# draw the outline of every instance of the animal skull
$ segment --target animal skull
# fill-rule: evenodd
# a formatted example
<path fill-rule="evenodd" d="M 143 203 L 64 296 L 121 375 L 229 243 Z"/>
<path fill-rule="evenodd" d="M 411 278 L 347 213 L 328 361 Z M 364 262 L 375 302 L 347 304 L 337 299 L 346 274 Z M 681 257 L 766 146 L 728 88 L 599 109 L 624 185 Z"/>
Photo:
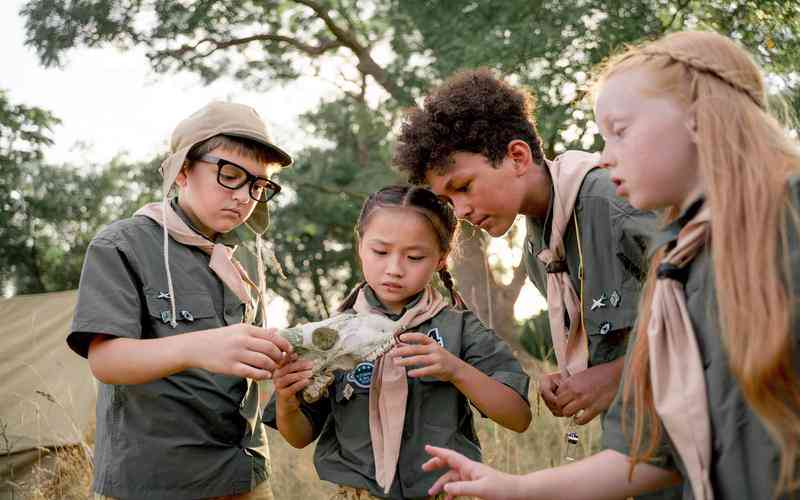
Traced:
<path fill-rule="evenodd" d="M 280 335 L 289 341 L 300 360 L 312 360 L 312 371 L 311 384 L 303 390 L 303 399 L 308 402 L 316 401 L 326 394 L 329 386 L 334 380 L 333 371 L 337 369 L 349 370 L 361 362 L 375 360 L 390 350 L 396 343 L 395 333 L 398 327 L 397 323 L 384 316 L 377 314 L 363 314 L 343 313 L 324 320 L 277 331 Z"/>

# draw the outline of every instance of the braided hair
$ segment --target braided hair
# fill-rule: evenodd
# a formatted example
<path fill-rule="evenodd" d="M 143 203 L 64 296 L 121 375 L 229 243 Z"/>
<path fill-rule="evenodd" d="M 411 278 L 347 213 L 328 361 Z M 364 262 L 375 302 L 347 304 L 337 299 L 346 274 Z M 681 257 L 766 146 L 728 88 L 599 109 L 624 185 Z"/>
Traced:
<path fill-rule="evenodd" d="M 793 312 L 797 297 L 785 278 L 793 275 L 787 249 L 800 227 L 797 210 L 787 208 L 787 181 L 800 173 L 800 150 L 779 121 L 769 113 L 765 83 L 760 69 L 750 54 L 728 38 L 713 32 L 696 31 L 673 33 L 629 50 L 611 59 L 598 74 L 596 90 L 615 75 L 632 70 L 647 71 L 649 91 L 675 99 L 695 118 L 697 169 L 704 182 L 705 203 L 710 207 L 712 220 L 709 246 L 714 272 L 714 292 L 719 335 L 725 349 L 729 367 L 749 407 L 761 419 L 780 451 L 780 467 L 774 496 L 800 488 L 800 379 L 797 375 Z M 649 337 L 645 331 L 650 319 L 653 287 L 662 250 L 654 256 L 641 298 L 635 341 L 628 353 L 629 361 L 623 384 L 623 405 L 633 405 L 633 431 L 631 439 L 631 467 L 654 456 L 663 431 L 654 405 L 650 380 Z M 679 207 L 669 207 L 664 214 L 665 221 L 677 219 Z"/>
<path fill-rule="evenodd" d="M 412 209 L 423 215 L 430 224 L 436 236 L 440 249 L 444 254 L 448 254 L 453 248 L 458 231 L 458 223 L 451 205 L 428 189 L 419 186 L 403 185 L 391 185 L 383 188 L 369 195 L 362 206 L 355 228 L 356 237 L 357 241 L 361 241 L 370 218 L 379 208 L 394 207 L 399 207 Z M 452 305 L 459 309 L 466 309 L 466 305 L 463 299 L 456 289 L 452 276 L 445 265 L 438 273 L 440 280 L 450 294 Z M 341 312 L 352 308 L 359 291 L 367 284 L 362 281 L 348 295 L 337 310 Z"/>

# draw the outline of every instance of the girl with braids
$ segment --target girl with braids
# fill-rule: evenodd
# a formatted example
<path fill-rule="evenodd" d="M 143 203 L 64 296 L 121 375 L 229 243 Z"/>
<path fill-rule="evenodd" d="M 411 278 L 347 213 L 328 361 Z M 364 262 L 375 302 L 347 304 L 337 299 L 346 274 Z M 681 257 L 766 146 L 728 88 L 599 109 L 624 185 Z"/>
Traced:
<path fill-rule="evenodd" d="M 530 424 L 531 414 L 527 399 L 529 380 L 508 346 L 466 308 L 445 265 L 457 232 L 457 222 L 451 206 L 423 187 L 390 186 L 371 194 L 364 203 L 355 229 L 364 281 L 347 298 L 338 310 L 384 314 L 403 326 L 398 345 L 376 363 L 362 363 L 349 372 L 338 371 L 327 397 L 311 405 L 296 396 L 309 382 L 311 363 L 290 358 L 274 373 L 275 395 L 265 413 L 265 423 L 277 428 L 290 444 L 300 449 L 319 437 L 315 452 L 315 465 L 320 478 L 340 485 L 334 499 L 391 498 L 395 499 L 428 498 L 428 490 L 442 473 L 422 471 L 421 465 L 426 459 L 424 444 L 432 442 L 453 448 L 475 460 L 481 460 L 481 449 L 474 430 L 470 402 L 484 415 L 508 428 L 522 433 Z M 450 305 L 430 283 L 437 272 L 450 295 Z"/>
<path fill-rule="evenodd" d="M 800 334 L 797 313 L 800 273 L 797 208 L 800 203 L 800 153 L 796 144 L 768 111 L 764 84 L 759 69 L 747 53 L 726 37 L 706 32 L 682 32 L 630 50 L 610 62 L 599 78 L 595 116 L 606 141 L 603 160 L 619 190 L 636 208 L 662 210 L 666 225 L 650 250 L 655 251 L 642 297 L 634 342 L 629 351 L 622 390 L 607 415 L 604 442 L 609 449 L 569 466 L 535 472 L 520 479 L 504 475 L 447 450 L 429 448 L 433 456 L 424 469 L 451 468 L 430 491 L 476 495 L 487 498 L 621 498 L 654 489 L 684 478 L 684 498 L 707 499 L 800 498 L 798 471 L 800 436 Z"/>

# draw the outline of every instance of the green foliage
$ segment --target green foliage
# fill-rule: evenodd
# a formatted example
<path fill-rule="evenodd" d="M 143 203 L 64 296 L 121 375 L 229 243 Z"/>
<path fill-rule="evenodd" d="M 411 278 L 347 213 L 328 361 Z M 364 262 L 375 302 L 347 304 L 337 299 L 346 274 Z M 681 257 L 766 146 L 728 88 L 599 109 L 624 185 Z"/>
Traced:
<path fill-rule="evenodd" d="M 4 93 L 0 93 L 0 212 L 0 284 L 7 292 L 30 293 L 62 290 L 77 287 L 86 247 L 93 236 L 103 225 L 130 213 L 141 204 L 152 199 L 158 188 L 157 162 L 131 165 L 118 158 L 105 168 L 82 168 L 66 165 L 50 165 L 42 162 L 42 149 L 51 143 L 48 131 L 59 121 L 45 110 L 12 104 Z"/>
<path fill-rule="evenodd" d="M 800 92 L 800 79 L 785 76 L 800 69 L 800 3 L 795 1 L 647 0 L 545 1 L 507 0 L 500 9 L 496 2 L 474 1 L 461 4 L 458 12 L 453 12 L 453 3 L 419 0 L 396 0 L 396 9 L 410 19 L 409 24 L 415 28 L 392 40 L 393 49 L 409 57 L 416 54 L 429 54 L 424 68 L 435 78 L 442 78 L 462 68 L 488 66 L 530 88 L 537 97 L 537 122 L 548 156 L 567 149 L 596 149 L 600 147 L 600 137 L 590 125 L 592 115 L 589 101 L 581 99 L 595 66 L 626 45 L 657 37 L 667 32 L 685 29 L 714 29 L 739 40 L 753 52 L 767 69 L 777 75 L 783 75 L 788 86 L 785 90 L 791 102 Z"/>
<path fill-rule="evenodd" d="M 26 19 L 26 43 L 34 48 L 44 66 L 60 65 L 70 48 L 108 46 L 145 48 L 156 72 L 192 71 L 208 83 L 224 75 L 233 76 L 249 88 L 266 89 L 275 84 L 291 83 L 301 74 L 318 74 L 323 64 L 341 67 L 341 94 L 305 117 L 305 126 L 324 144 L 296 152 L 297 164 L 279 176 L 288 188 L 276 212 L 270 236 L 289 279 L 271 276 L 271 287 L 292 304 L 290 319 L 319 317 L 330 312 L 339 296 L 359 279 L 351 230 L 363 198 L 368 192 L 395 179 L 386 167 L 390 162 L 390 139 L 401 109 L 427 93 L 428 89 L 462 67 L 490 66 L 515 83 L 529 86 L 538 98 L 537 120 L 548 156 L 570 148 L 598 149 L 601 145 L 592 122 L 590 104 L 581 97 L 596 64 L 625 45 L 680 29 L 714 29 L 740 40 L 756 54 L 762 64 L 785 84 L 781 91 L 796 110 L 800 108 L 800 2 L 793 0 L 576 0 L 433 2 L 426 0 L 393 0 L 382 2 L 363 0 L 246 0 L 238 2 L 219 0 L 28 0 L 21 12 Z M 386 92 L 367 106 L 365 95 L 378 87 Z"/>
<path fill-rule="evenodd" d="M 59 123 L 57 119 L 44 109 L 11 103 L 5 91 L 0 90 L 0 242 L 0 283 L 5 285 L 16 272 L 26 276 L 32 265 L 29 256 L 35 243 L 27 237 L 29 229 L 25 215 L 26 201 L 22 191 L 29 182 L 30 165 L 35 163 L 41 159 L 43 148 L 53 143 L 49 135 L 52 127 Z M 23 287 L 41 291 L 43 286 L 39 280 L 32 277 L 22 283 Z"/>
<path fill-rule="evenodd" d="M 386 122 L 361 102 L 347 97 L 321 105 L 319 109 L 304 116 L 303 121 L 310 131 L 329 145 L 308 148 L 298 155 L 296 164 L 280 173 L 279 180 L 291 189 L 293 199 L 277 208 L 268 236 L 289 279 L 272 276 L 269 287 L 291 304 L 290 321 L 327 316 L 344 296 L 361 278 L 356 252 L 354 227 L 363 201 L 370 192 L 398 180 L 388 168 L 390 150 L 388 142 L 389 130 Z"/>
<path fill-rule="evenodd" d="M 526 320 L 519 325 L 520 337 L 520 341 L 523 346 L 532 357 L 538 360 L 548 362 L 555 365 L 556 361 L 550 330 L 548 314 L 546 310 L 544 310 Z"/>

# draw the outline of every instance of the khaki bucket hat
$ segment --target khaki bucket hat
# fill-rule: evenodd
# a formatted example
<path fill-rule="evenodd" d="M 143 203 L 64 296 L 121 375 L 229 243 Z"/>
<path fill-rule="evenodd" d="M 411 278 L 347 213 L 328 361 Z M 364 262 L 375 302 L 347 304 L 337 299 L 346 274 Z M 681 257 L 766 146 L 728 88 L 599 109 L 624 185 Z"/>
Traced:
<path fill-rule="evenodd" d="M 164 197 L 168 195 L 182 166 L 186 160 L 187 154 L 195 145 L 218 135 L 224 135 L 248 139 L 261 144 L 276 154 L 279 162 L 282 166 L 289 166 L 293 161 L 291 156 L 273 142 L 272 136 L 266 123 L 252 107 L 240 104 L 218 101 L 213 101 L 179 123 L 173 132 L 170 143 L 170 154 L 163 162 L 160 169 L 163 178 L 162 189 Z M 262 234 L 267 228 L 269 221 L 267 202 L 260 202 L 246 223 L 256 234 Z"/>

